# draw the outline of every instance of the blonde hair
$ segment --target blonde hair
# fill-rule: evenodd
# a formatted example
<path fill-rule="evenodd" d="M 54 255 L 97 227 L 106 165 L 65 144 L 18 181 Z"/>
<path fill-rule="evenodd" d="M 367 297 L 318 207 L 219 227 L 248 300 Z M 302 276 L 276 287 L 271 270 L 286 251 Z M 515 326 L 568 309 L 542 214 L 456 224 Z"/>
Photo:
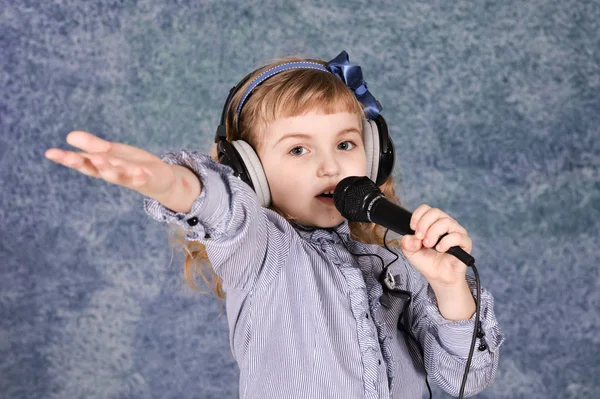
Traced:
<path fill-rule="evenodd" d="M 298 116 L 316 109 L 326 114 L 341 112 L 347 112 L 355 114 L 362 119 L 364 115 L 363 107 L 349 88 L 342 81 L 332 74 L 312 69 L 293 69 L 282 72 L 266 80 L 253 91 L 246 101 L 238 120 L 236 110 L 245 90 L 251 83 L 253 79 L 265 70 L 283 63 L 295 61 L 306 61 L 306 59 L 291 57 L 274 62 L 257 70 L 236 93 L 230 103 L 226 121 L 227 141 L 244 140 L 257 150 L 260 145 L 267 125 L 279 118 Z M 214 271 L 209 262 L 205 246 L 199 242 L 186 240 L 184 230 L 178 227 L 170 241 L 182 246 L 185 252 L 184 273 L 187 282 L 194 290 L 199 290 L 196 281 L 197 274 L 220 300 L 226 298 L 221 279 Z M 363 243 L 383 245 L 382 229 L 373 223 L 349 222 L 352 239 Z M 391 175 L 380 188 L 386 197 L 399 204 L 395 191 L 393 179 Z M 271 208 L 290 221 L 294 219 L 272 206 Z M 321 60 L 308 60 L 325 65 Z M 212 153 L 213 158 L 217 160 L 216 153 Z"/>

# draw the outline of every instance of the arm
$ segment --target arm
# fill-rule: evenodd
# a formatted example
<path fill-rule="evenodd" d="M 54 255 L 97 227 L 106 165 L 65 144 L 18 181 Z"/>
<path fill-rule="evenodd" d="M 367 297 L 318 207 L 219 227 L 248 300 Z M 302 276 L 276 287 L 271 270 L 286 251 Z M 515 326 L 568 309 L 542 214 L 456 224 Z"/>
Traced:
<path fill-rule="evenodd" d="M 146 211 L 159 221 L 176 223 L 185 230 L 189 240 L 197 240 L 205 244 L 214 269 L 224 280 L 224 284 L 242 289 L 250 288 L 265 264 L 270 268 L 269 276 L 274 276 L 285 255 L 291 227 L 283 218 L 273 212 L 260 207 L 252 190 L 244 183 L 233 176 L 229 168 L 218 164 L 206 155 L 186 152 L 171 154 L 162 159 L 141 149 L 126 144 L 107 141 L 86 132 L 77 131 L 67 134 L 67 142 L 83 151 L 77 152 L 51 148 L 45 154 L 47 158 L 89 176 L 139 192 L 146 197 Z"/>
<path fill-rule="evenodd" d="M 412 292 L 412 303 L 409 313 L 410 329 L 422 347 L 424 366 L 429 377 L 445 391 L 454 396 L 458 396 L 470 347 L 475 319 L 474 313 L 462 320 L 450 320 L 443 316 L 435 291 L 423 276 L 405 259 L 405 272 L 408 290 Z M 499 348 L 504 341 L 504 337 L 498 325 L 494 312 L 492 294 L 483 288 L 480 299 L 480 329 L 483 333 L 482 338 L 477 338 L 465 390 L 465 396 L 472 396 L 485 389 L 493 383 L 497 370 L 499 358 Z M 465 280 L 470 293 L 471 302 L 476 292 L 474 279 L 467 275 Z"/>
<path fill-rule="evenodd" d="M 474 280 L 466 274 L 467 267 L 460 261 L 446 252 L 450 247 L 459 246 L 468 253 L 472 250 L 472 242 L 465 228 L 441 210 L 422 204 L 414 212 L 411 219 L 411 228 L 415 231 L 415 235 L 405 235 L 401 242 L 402 251 L 407 262 L 406 271 L 410 285 L 409 289 L 413 294 L 413 303 L 410 324 L 411 330 L 421 344 L 424 355 L 424 365 L 428 373 L 443 390 L 458 396 L 463 377 L 475 323 L 475 305 L 474 298 L 476 291 Z M 493 310 L 493 298 L 489 292 L 482 290 L 480 301 L 480 330 L 483 335 L 477 339 L 464 394 L 469 396 L 481 391 L 493 382 L 498 364 L 498 349 L 503 340 Z"/>
<path fill-rule="evenodd" d="M 457 321 L 470 319 L 475 314 L 476 308 L 474 297 L 466 280 L 455 286 L 450 286 L 438 285 L 430 283 L 431 287 L 434 292 L 440 314 L 446 319 L 452 321 Z"/>
<path fill-rule="evenodd" d="M 166 164 L 177 166 L 180 179 L 179 188 L 174 190 L 172 194 L 160 200 L 156 198 L 146 198 L 144 202 L 144 210 L 156 220 L 177 225 L 185 231 L 186 239 L 197 241 L 205 245 L 212 266 L 216 273 L 223 278 L 225 285 L 243 290 L 250 290 L 261 272 L 268 278 L 273 278 L 281 266 L 289 248 L 291 226 L 279 215 L 260 206 L 255 194 L 249 186 L 233 175 L 231 169 L 214 161 L 210 156 L 201 153 L 183 150 L 166 154 L 162 159 Z M 167 202 L 174 206 L 182 212 L 166 206 Z M 200 194 L 195 196 L 199 186 L 201 189 Z"/>

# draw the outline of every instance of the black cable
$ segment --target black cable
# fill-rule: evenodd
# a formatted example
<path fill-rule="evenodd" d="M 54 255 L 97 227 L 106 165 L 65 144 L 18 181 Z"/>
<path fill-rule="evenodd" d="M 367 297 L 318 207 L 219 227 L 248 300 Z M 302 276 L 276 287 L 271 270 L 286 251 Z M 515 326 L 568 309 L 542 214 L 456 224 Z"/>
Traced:
<path fill-rule="evenodd" d="M 463 377 L 459 394 L 459 399 L 463 399 L 468 374 L 473 355 L 475 345 L 479 329 L 480 317 L 480 281 L 478 272 L 474 262 L 475 262 L 474 258 L 465 252 L 457 250 L 461 247 L 456 246 L 449 249 L 447 252 L 459 259 L 468 267 L 472 268 L 475 276 L 476 286 L 476 295 L 474 299 L 476 306 L 475 319 L 472 339 Z M 444 238 L 444 237 L 450 233 L 444 233 L 438 240 L 434 247 Z"/>
<path fill-rule="evenodd" d="M 467 378 L 473 354 L 476 341 L 477 335 L 479 329 L 480 313 L 480 291 L 481 293 L 479 275 L 476 267 L 474 263 L 469 267 L 472 267 L 475 278 L 476 284 L 476 295 L 475 299 L 476 305 L 475 320 L 475 324 L 472 339 L 470 350 L 467 361 L 459 395 L 459 398 L 463 398 Z"/>
<path fill-rule="evenodd" d="M 380 261 L 383 268 L 384 262 L 380 255 L 374 254 L 358 254 L 351 252 L 349 248 L 346 245 L 344 241 L 340 235 L 336 230 L 332 229 L 327 229 L 334 232 L 338 237 L 342 243 L 345 248 L 351 255 L 359 257 L 364 256 L 373 256 L 377 257 Z"/>
<path fill-rule="evenodd" d="M 385 266 L 384 270 L 386 269 L 393 263 L 399 259 L 399 255 L 390 249 L 387 244 L 387 235 L 390 230 L 388 229 L 387 228 L 384 234 L 383 239 L 384 246 L 388 251 L 389 252 L 396 257 L 396 258 Z"/>
<path fill-rule="evenodd" d="M 400 329 L 415 343 L 421 354 L 421 358 L 423 359 L 423 370 L 425 374 L 425 379 L 426 385 L 429 395 L 429 399 L 432 399 L 432 393 L 428 378 L 427 372 L 424 366 L 424 352 L 420 344 L 410 330 L 411 329 L 403 324 L 402 318 L 407 316 L 405 312 L 412 301 L 412 293 L 409 291 L 397 289 L 389 289 L 386 284 L 382 282 L 384 289 L 387 289 L 388 293 L 399 298 L 399 294 L 408 296 L 408 300 L 404 305 L 399 317 L 398 325 L 398 329 Z M 382 278 L 387 277 L 389 266 L 399 259 L 399 255 L 388 247 L 387 242 L 387 235 L 389 231 L 388 227 L 384 234 L 383 240 L 384 246 L 392 255 L 396 256 L 396 258 L 385 266 L 382 272 Z"/>

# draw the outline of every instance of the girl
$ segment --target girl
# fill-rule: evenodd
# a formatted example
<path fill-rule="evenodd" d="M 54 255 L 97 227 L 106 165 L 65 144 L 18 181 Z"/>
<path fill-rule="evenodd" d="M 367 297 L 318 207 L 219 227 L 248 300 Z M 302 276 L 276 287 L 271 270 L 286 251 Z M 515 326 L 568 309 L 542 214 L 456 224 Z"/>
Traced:
<path fill-rule="evenodd" d="M 133 189 L 147 197 L 144 202 L 146 212 L 157 220 L 178 225 L 187 240 L 186 278 L 193 286 L 194 264 L 208 257 L 215 274 L 214 292 L 226 299 L 231 348 L 240 369 L 240 398 L 421 398 L 425 385 L 425 373 L 448 393 L 458 396 L 474 325 L 474 283 L 466 273 L 466 266 L 445 251 L 455 245 L 470 253 L 472 242 L 464 228 L 442 211 L 422 204 L 414 212 L 410 224 L 416 235 L 406 235 L 392 250 L 386 250 L 378 227 L 370 223 L 348 223 L 336 209 L 330 196 L 339 181 L 349 176 L 367 176 L 378 183 L 386 196 L 395 201 L 390 160 L 392 146 L 379 113 L 380 105 L 367 90 L 359 67 L 349 64 L 345 51 L 329 63 L 316 60 L 288 59 L 275 62 L 252 73 L 232 90 L 226 102 L 217 135 L 217 160 L 192 150 L 168 153 L 161 159 L 138 148 L 106 141 L 85 132 L 71 132 L 66 141 L 84 152 L 49 149 L 45 157 L 88 175 Z M 492 295 L 483 289 L 481 296 L 481 318 L 477 346 L 466 384 L 466 395 L 474 395 L 491 384 L 496 373 L 502 336 L 494 316 Z M 394 291 L 381 283 L 381 276 L 393 276 Z"/>

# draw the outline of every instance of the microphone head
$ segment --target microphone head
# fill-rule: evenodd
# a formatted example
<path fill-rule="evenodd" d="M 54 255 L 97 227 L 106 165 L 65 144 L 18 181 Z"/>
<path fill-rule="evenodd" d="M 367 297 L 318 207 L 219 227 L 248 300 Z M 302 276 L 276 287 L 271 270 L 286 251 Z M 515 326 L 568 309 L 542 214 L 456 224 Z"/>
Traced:
<path fill-rule="evenodd" d="M 368 211 L 368 206 L 373 198 L 377 196 L 382 196 L 383 194 L 372 180 L 365 176 L 351 176 L 343 179 L 337 184 L 333 196 L 334 204 L 340 214 L 350 221 L 365 222 L 370 222 Z"/>

